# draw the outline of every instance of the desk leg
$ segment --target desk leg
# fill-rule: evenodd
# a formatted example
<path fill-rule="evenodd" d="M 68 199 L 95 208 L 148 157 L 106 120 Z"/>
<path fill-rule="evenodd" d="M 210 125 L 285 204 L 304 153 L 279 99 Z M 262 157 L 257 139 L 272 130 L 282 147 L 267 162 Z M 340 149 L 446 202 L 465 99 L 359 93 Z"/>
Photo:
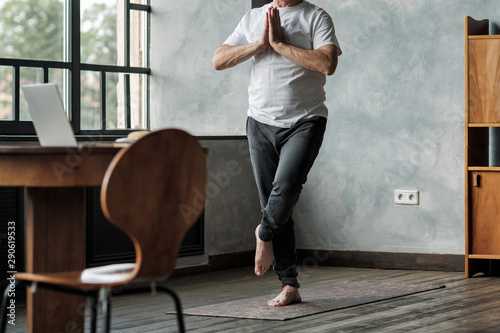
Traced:
<path fill-rule="evenodd" d="M 85 187 L 75 187 L 47 188 L 37 187 L 27 189 L 26 233 L 27 241 L 27 272 L 51 272 L 85 269 Z M 84 326 L 84 297 L 38 289 L 35 294 L 27 293 L 27 300 L 28 332 L 83 332 Z"/>

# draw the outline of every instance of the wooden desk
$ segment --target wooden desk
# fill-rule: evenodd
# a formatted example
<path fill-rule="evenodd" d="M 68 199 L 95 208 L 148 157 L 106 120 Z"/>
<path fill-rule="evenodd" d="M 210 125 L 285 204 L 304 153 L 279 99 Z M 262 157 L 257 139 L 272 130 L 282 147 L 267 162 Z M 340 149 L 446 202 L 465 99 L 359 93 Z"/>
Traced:
<path fill-rule="evenodd" d="M 52 272 L 85 269 L 85 186 L 100 186 L 109 163 L 121 148 L 112 146 L 94 146 L 74 148 L 45 147 L 23 144 L 0 144 L 0 186 L 14 186 L 27 187 L 26 222 L 26 272 Z M 28 291 L 27 298 L 28 332 L 84 332 L 84 297 L 64 294 L 39 289 L 33 294 Z M 17 221 L 20 228 L 22 221 Z"/>

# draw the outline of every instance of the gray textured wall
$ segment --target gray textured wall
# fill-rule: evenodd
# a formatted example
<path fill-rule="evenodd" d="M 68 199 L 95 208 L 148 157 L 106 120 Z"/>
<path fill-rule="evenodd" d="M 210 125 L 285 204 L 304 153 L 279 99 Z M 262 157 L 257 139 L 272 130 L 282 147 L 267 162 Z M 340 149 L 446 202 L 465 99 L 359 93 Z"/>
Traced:
<path fill-rule="evenodd" d="M 464 16 L 469 15 L 477 19 L 489 18 L 497 24 L 500 20 L 500 7 L 497 0 L 310 0 L 328 11 L 333 18 L 343 51 L 336 74 L 329 78 L 326 89 L 330 116 L 324 144 L 295 212 L 299 247 L 313 249 L 377 251 L 416 253 L 462 254 L 464 250 L 464 137 Z M 210 65 L 213 52 L 233 30 L 239 19 L 251 6 L 250 0 L 185 0 L 181 2 L 153 2 L 151 56 L 152 60 L 151 115 L 152 127 L 182 127 L 197 135 L 219 135 L 244 134 L 248 76 L 248 64 L 222 72 L 215 72 Z M 238 217 L 245 218 L 249 207 L 239 206 L 236 197 L 241 196 L 242 205 L 249 194 L 233 189 L 223 195 L 232 199 L 207 226 L 216 240 L 220 235 L 214 230 L 234 230 Z M 418 189 L 422 200 L 419 206 L 396 206 L 393 202 L 394 189 Z M 243 233 L 240 239 L 224 239 L 210 249 L 216 253 L 235 252 L 243 243 L 253 247 L 251 234 Z M 223 150 L 227 148 L 220 142 L 214 142 Z"/>
<path fill-rule="evenodd" d="M 208 174 L 206 206 L 205 214 L 206 224 L 205 232 L 206 240 L 206 250 L 209 254 L 224 253 L 232 253 L 251 250 L 255 247 L 254 230 L 260 222 L 261 215 L 257 191 L 251 167 L 247 140 L 202 140 L 202 145 L 209 149 L 207 164 Z"/>

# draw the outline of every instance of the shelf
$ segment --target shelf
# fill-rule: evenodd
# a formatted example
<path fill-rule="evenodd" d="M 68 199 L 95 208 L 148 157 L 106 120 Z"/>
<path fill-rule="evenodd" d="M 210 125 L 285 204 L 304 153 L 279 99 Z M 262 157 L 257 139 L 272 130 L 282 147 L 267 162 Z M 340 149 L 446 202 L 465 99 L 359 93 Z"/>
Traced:
<path fill-rule="evenodd" d="M 465 20 L 465 147 L 465 248 L 465 259 L 466 277 L 471 277 L 480 272 L 487 273 L 491 271 L 492 262 L 500 263 L 500 211 L 497 204 L 500 200 L 500 166 L 491 167 L 488 165 L 499 165 L 489 157 L 495 157 L 497 144 L 497 128 L 500 128 L 500 111 L 496 110 L 500 102 L 500 94 L 497 88 L 500 81 L 500 34 L 489 35 L 489 20 L 476 20 L 466 15 Z"/>
<path fill-rule="evenodd" d="M 500 39 L 500 35 L 470 35 L 469 37 L 468 35 L 468 40 L 473 40 L 490 39 Z"/>
<path fill-rule="evenodd" d="M 470 259 L 500 259 L 500 255 L 489 255 L 473 254 L 469 254 L 468 257 Z"/>
<path fill-rule="evenodd" d="M 483 166 L 481 167 L 468 167 L 467 170 L 470 171 L 500 171 L 500 167 L 489 167 Z"/>
<path fill-rule="evenodd" d="M 483 127 L 500 127 L 500 123 L 470 123 L 469 122 L 468 127 L 478 128 Z"/>

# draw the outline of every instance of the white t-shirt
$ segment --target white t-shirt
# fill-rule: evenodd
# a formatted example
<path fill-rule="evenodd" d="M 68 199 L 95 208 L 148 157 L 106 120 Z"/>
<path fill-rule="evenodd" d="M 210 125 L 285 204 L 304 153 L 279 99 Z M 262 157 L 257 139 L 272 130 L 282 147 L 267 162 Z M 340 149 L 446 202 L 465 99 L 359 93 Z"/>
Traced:
<path fill-rule="evenodd" d="M 328 111 L 324 103 L 326 98 L 324 87 L 327 75 L 306 69 L 295 64 L 269 47 L 269 50 L 252 57 L 252 69 L 248 91 L 249 95 L 249 104 L 248 115 L 258 121 L 266 124 L 284 128 L 289 128 L 299 122 L 314 116 L 327 117 Z M 306 1 L 295 6 L 279 8 L 281 23 L 284 29 L 284 42 L 307 50 L 316 49 L 328 44 L 336 45 L 341 55 L 332 19 L 326 11 Z M 261 37 L 265 21 L 265 15 L 271 3 L 264 6 L 248 11 L 239 23 L 235 30 L 224 43 L 231 46 L 237 46 L 255 42 Z"/>

